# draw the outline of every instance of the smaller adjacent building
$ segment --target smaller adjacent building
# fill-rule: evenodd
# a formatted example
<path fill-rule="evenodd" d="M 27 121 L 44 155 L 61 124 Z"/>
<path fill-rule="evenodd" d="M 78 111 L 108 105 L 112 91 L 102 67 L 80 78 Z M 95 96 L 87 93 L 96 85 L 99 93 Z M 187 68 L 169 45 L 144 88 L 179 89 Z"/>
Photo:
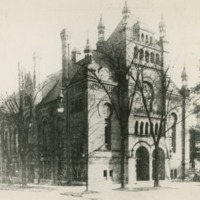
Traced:
<path fill-rule="evenodd" d="M 200 126 L 196 125 L 198 126 L 194 126 L 190 128 L 190 158 L 191 168 L 195 169 L 195 171 L 200 172 Z"/>

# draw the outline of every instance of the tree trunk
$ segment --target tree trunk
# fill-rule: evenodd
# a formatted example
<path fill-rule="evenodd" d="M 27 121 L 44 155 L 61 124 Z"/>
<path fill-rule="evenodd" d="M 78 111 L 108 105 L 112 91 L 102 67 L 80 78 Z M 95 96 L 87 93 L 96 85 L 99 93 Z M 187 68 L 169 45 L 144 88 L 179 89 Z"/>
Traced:
<path fill-rule="evenodd" d="M 11 185 L 12 183 L 12 178 L 11 173 L 12 167 L 11 169 L 11 164 L 10 159 L 8 162 L 7 160 L 6 171 L 6 181 L 8 185 Z"/>
<path fill-rule="evenodd" d="M 26 174 L 27 176 L 27 170 L 26 163 L 24 159 L 22 159 L 22 178 L 21 176 L 22 180 L 22 186 L 25 187 L 27 186 L 27 179 Z"/>
<path fill-rule="evenodd" d="M 122 126 L 120 129 L 121 139 L 121 188 L 124 188 L 125 186 L 125 165 L 124 167 L 125 163 L 125 130 Z"/>
<path fill-rule="evenodd" d="M 154 156 L 155 160 L 155 163 L 153 167 L 154 167 L 154 178 L 153 176 L 154 180 L 154 187 L 159 187 L 159 158 L 158 151 L 158 147 L 159 146 L 155 145 L 155 152 L 154 150 L 155 154 Z"/>
<path fill-rule="evenodd" d="M 87 192 L 89 188 L 88 185 L 88 176 L 89 166 L 89 162 L 88 164 L 89 160 L 89 156 L 87 151 L 86 160 L 86 190 Z"/>

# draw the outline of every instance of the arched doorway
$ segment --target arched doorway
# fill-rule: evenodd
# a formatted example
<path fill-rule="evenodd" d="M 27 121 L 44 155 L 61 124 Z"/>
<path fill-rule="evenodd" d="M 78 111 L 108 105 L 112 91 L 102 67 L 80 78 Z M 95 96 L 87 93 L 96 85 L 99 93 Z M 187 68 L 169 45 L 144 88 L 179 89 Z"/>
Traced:
<path fill-rule="evenodd" d="M 149 154 L 148 150 L 144 147 L 139 147 L 136 152 L 136 164 L 137 176 L 137 180 L 149 180 Z"/>
<path fill-rule="evenodd" d="M 158 148 L 158 164 L 159 162 L 158 166 L 159 180 L 165 180 L 165 155 L 164 151 L 160 148 Z M 155 149 L 153 152 L 153 180 L 155 180 Z"/>

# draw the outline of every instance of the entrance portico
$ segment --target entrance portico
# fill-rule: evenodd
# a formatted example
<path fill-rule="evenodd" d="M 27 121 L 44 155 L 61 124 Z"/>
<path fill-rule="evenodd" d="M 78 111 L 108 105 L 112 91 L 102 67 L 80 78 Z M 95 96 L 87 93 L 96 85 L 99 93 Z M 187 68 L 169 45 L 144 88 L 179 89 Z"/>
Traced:
<path fill-rule="evenodd" d="M 154 167 L 155 163 L 154 158 L 154 151 L 153 146 L 151 149 L 145 142 L 145 145 L 140 144 L 139 146 L 135 146 L 132 150 L 133 153 L 129 159 L 129 185 L 133 185 L 138 181 L 152 181 L 154 176 Z M 165 160 L 165 153 L 163 149 L 161 148 L 159 148 L 159 174 L 160 180 L 165 180 L 166 172 L 166 166 L 165 166 L 167 162 Z"/>

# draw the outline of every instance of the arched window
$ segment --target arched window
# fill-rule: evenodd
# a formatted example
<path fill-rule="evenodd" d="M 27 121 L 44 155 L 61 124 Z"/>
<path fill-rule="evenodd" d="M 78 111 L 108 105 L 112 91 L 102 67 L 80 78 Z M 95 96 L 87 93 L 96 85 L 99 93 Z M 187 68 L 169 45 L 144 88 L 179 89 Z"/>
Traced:
<path fill-rule="evenodd" d="M 140 127 L 140 135 L 143 135 L 143 132 L 144 122 L 141 122 Z"/>
<path fill-rule="evenodd" d="M 143 43 L 144 39 L 144 34 L 142 32 L 141 36 L 141 40 Z"/>
<path fill-rule="evenodd" d="M 43 123 L 42 128 L 42 137 L 43 145 L 43 149 L 46 150 L 48 149 L 49 145 L 50 138 L 48 137 L 50 137 L 49 132 L 49 127 L 47 122 L 46 119 Z"/>
<path fill-rule="evenodd" d="M 145 97 L 147 108 L 149 111 L 152 111 L 153 104 L 154 94 L 153 88 L 151 84 L 148 82 L 144 82 L 143 87 L 143 92 Z"/>
<path fill-rule="evenodd" d="M 18 136 L 17 129 L 14 130 L 13 139 L 13 151 L 14 153 L 18 152 Z"/>
<path fill-rule="evenodd" d="M 145 128 L 145 135 L 148 135 L 149 133 L 148 128 L 149 130 L 149 125 L 148 127 L 149 123 L 147 122 L 146 121 Z"/>
<path fill-rule="evenodd" d="M 30 143 L 31 142 L 30 139 L 31 141 L 31 137 L 32 129 L 31 131 L 32 127 L 32 123 L 30 117 L 27 117 L 25 121 L 25 125 L 26 135 L 27 142 Z"/>
<path fill-rule="evenodd" d="M 158 52 L 156 55 L 156 64 L 160 65 L 158 64 L 160 64 L 160 58 Z"/>
<path fill-rule="evenodd" d="M 149 52 L 147 51 L 145 51 L 145 60 L 148 64 L 149 60 Z"/>
<path fill-rule="evenodd" d="M 111 105 L 109 103 L 105 103 L 103 107 L 103 112 L 105 119 L 105 148 L 106 146 L 107 150 L 111 150 L 111 144 L 112 146 L 111 141 L 112 137 L 111 130 L 111 123 L 112 109 Z"/>
<path fill-rule="evenodd" d="M 63 122 L 62 118 L 58 118 L 57 123 L 57 136 L 56 141 L 57 145 L 57 149 L 60 150 L 63 148 L 63 137 L 62 139 L 63 135 Z"/>
<path fill-rule="evenodd" d="M 155 53 L 151 52 L 150 57 L 151 63 L 154 63 L 155 62 L 154 58 L 154 54 Z"/>
<path fill-rule="evenodd" d="M 135 135 L 138 135 L 138 121 L 136 121 L 135 124 Z"/>
<path fill-rule="evenodd" d="M 176 151 L 176 130 L 177 116 L 175 113 L 172 113 L 170 117 L 171 119 L 170 118 L 171 124 L 171 144 L 172 152 L 175 153 Z"/>
<path fill-rule="evenodd" d="M 148 43 L 149 42 L 148 37 L 148 35 L 146 35 L 146 43 Z"/>
<path fill-rule="evenodd" d="M 155 128 L 155 135 L 158 135 L 158 123 L 156 123 Z"/>
<path fill-rule="evenodd" d="M 143 49 L 140 49 L 140 52 L 139 57 L 140 61 L 142 61 L 144 57 L 144 53 Z"/>
<path fill-rule="evenodd" d="M 134 59 L 137 59 L 138 57 L 138 52 L 139 54 L 137 46 L 135 47 L 134 48 Z"/>
<path fill-rule="evenodd" d="M 5 131 L 4 134 L 4 147 L 7 152 L 9 149 L 9 138 L 8 131 Z"/>
<path fill-rule="evenodd" d="M 150 133 L 153 134 L 154 134 L 154 126 L 152 122 L 151 121 L 150 128 Z"/>
<path fill-rule="evenodd" d="M 153 41 L 153 39 L 151 35 L 150 37 L 150 43 L 154 42 Z"/>

